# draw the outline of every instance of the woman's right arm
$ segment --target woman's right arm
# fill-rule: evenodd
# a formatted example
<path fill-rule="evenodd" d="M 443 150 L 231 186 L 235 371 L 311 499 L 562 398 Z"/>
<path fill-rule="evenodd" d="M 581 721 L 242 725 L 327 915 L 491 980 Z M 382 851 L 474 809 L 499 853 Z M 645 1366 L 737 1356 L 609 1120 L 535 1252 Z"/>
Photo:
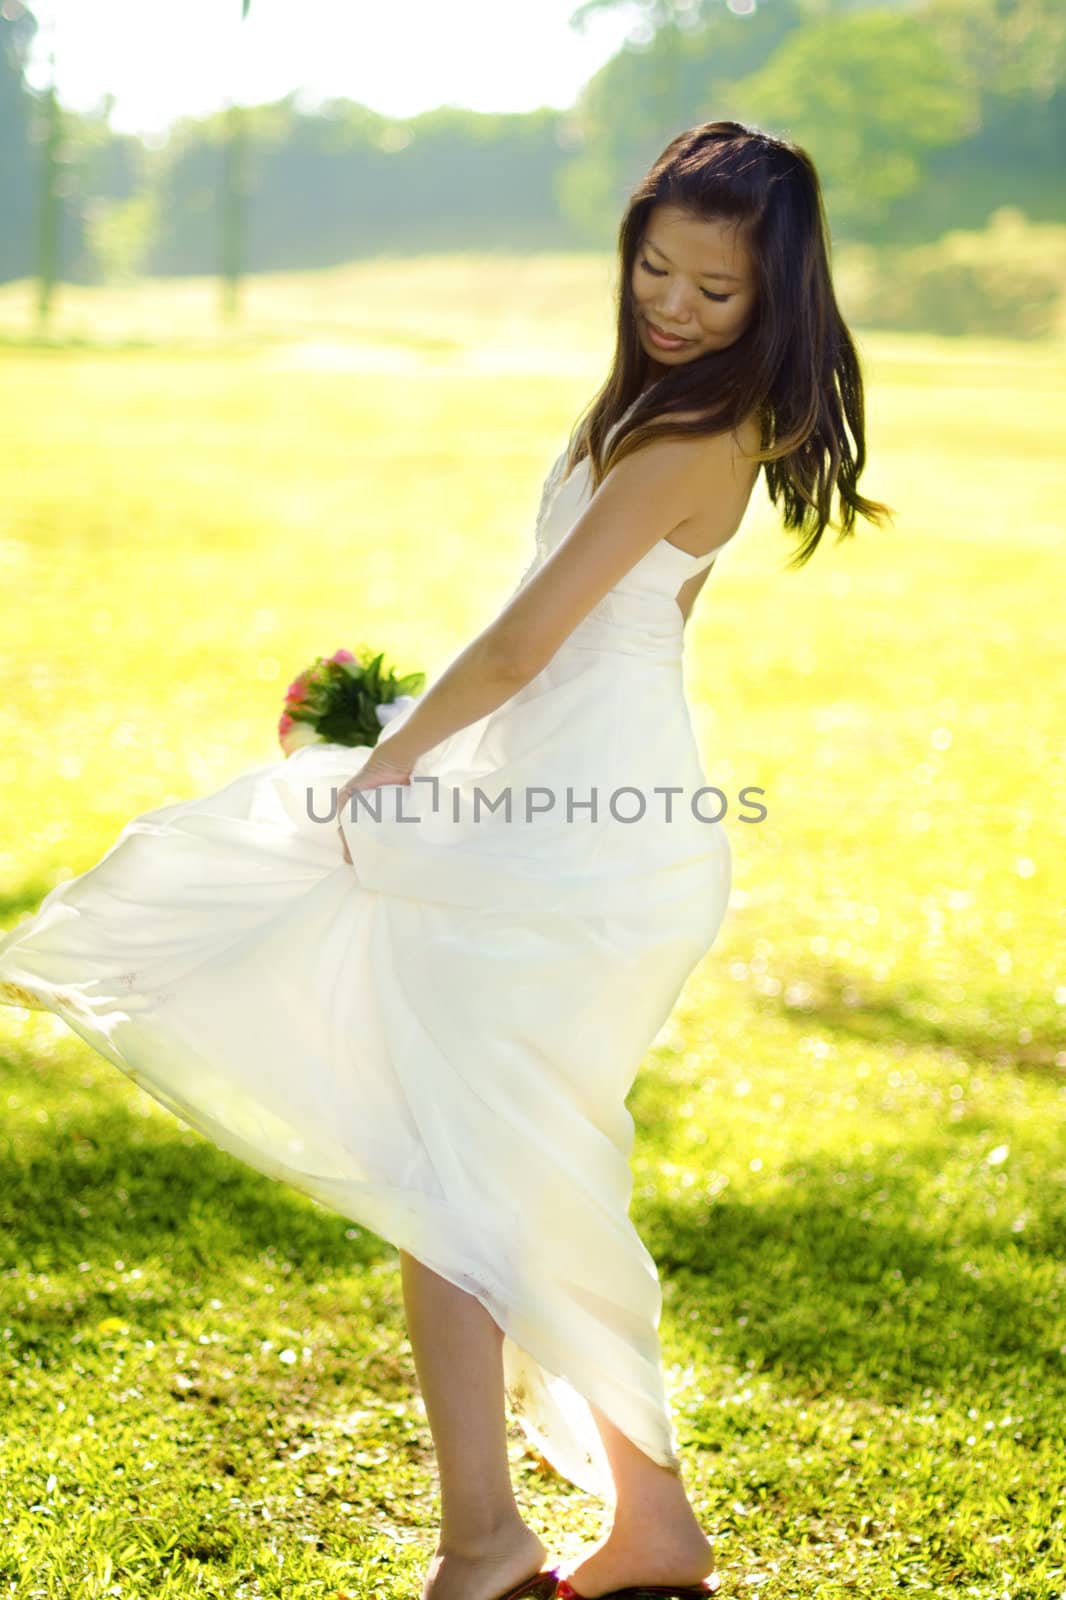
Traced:
<path fill-rule="evenodd" d="M 510 653 L 493 624 L 469 643 L 407 712 L 391 720 L 373 748 L 385 759 L 409 771 L 419 757 L 447 737 L 490 713 L 509 699 L 535 675 L 535 670 Z"/>

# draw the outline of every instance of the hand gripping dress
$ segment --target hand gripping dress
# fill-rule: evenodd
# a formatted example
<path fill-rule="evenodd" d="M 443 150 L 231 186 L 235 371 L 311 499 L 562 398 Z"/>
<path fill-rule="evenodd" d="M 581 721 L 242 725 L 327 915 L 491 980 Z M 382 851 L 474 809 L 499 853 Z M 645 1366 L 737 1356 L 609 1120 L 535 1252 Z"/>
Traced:
<path fill-rule="evenodd" d="M 589 1400 L 658 1464 L 680 1468 L 657 1337 L 662 1297 L 656 1266 L 629 1217 L 633 1123 L 624 1098 L 692 969 L 713 943 L 728 903 L 732 854 L 696 748 L 683 682 L 682 615 L 675 599 L 684 581 L 710 563 L 662 540 L 646 553 L 580 623 L 542 670 L 500 707 L 423 753 L 409 783 L 360 792 L 342 809 L 349 864 L 337 829 L 336 790 L 366 762 L 368 748 L 319 743 L 242 773 L 216 792 L 137 815 L 95 866 L 53 888 L 34 913 L 0 938 L 0 1002 L 51 1012 L 178 1117 L 232 1155 L 402 1248 L 483 1303 L 502 1329 L 507 1398 L 526 1435 L 561 1475 L 610 1504 L 614 1491 Z M 574 525 L 591 492 L 587 458 L 566 478 L 564 448 L 544 482 L 526 580 Z"/>

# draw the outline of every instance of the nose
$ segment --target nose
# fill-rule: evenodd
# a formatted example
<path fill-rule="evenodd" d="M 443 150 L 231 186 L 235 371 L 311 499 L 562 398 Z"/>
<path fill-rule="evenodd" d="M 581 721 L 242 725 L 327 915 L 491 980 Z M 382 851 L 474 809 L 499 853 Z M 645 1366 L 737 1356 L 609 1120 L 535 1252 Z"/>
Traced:
<path fill-rule="evenodd" d="M 663 290 L 656 300 L 656 310 L 653 314 L 653 319 L 670 329 L 678 331 L 684 330 L 692 319 L 691 311 L 688 300 L 688 291 L 685 285 L 675 280 Z"/>

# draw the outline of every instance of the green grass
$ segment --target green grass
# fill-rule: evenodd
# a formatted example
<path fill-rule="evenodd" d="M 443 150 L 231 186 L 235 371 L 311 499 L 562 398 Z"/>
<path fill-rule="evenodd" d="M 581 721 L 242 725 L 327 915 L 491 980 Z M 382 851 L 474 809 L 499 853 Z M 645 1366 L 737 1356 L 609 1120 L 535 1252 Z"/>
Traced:
<path fill-rule="evenodd" d="M 789 543 L 761 495 L 699 600 L 687 638 L 689 696 L 708 775 L 728 796 L 735 893 L 724 927 L 648 1057 L 629 1101 L 638 1125 L 634 1215 L 664 1278 L 664 1353 L 692 1497 L 719 1554 L 724 1594 L 1057 1600 L 1066 1590 L 1065 1316 L 1064 760 L 1060 726 L 1062 350 L 858 333 L 869 378 L 870 465 L 862 488 L 899 507 L 897 526 L 824 547 L 801 574 L 783 570 Z M 0 914 L 9 925 L 59 880 L 93 865 L 132 814 L 220 786 L 240 769 L 272 758 L 283 687 L 312 655 L 366 639 L 433 675 L 489 620 L 527 561 L 540 480 L 608 360 L 606 273 L 589 260 L 487 261 L 464 287 L 452 261 L 388 264 L 251 285 L 248 335 L 211 343 L 212 284 L 63 295 L 54 349 L 21 339 L 27 286 L 2 288 L 4 491 L 0 512 L 0 581 L 8 601 L 0 647 Z M 433 1452 L 405 1334 L 395 1249 L 249 1170 L 182 1126 L 50 1016 L 4 1011 L 0 1191 L 0 1594 L 57 1597 L 414 1596 L 436 1533 Z M 599 1504 L 541 1468 L 511 1427 L 516 1490 L 532 1525 L 565 1558 L 598 1534 Z M 767 821 L 745 825 L 737 794 L 761 785 Z"/>

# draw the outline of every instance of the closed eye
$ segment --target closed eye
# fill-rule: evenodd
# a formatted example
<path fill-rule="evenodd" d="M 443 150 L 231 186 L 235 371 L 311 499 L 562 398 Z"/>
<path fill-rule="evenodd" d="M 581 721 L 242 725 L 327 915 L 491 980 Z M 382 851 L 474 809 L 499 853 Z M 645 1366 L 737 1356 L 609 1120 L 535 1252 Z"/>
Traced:
<path fill-rule="evenodd" d="M 651 275 L 656 277 L 666 275 L 665 269 L 655 269 L 646 258 L 642 257 L 639 263 L 642 268 Z M 720 303 L 727 301 L 731 296 L 725 293 L 715 293 L 701 288 L 701 293 L 710 300 Z"/>

